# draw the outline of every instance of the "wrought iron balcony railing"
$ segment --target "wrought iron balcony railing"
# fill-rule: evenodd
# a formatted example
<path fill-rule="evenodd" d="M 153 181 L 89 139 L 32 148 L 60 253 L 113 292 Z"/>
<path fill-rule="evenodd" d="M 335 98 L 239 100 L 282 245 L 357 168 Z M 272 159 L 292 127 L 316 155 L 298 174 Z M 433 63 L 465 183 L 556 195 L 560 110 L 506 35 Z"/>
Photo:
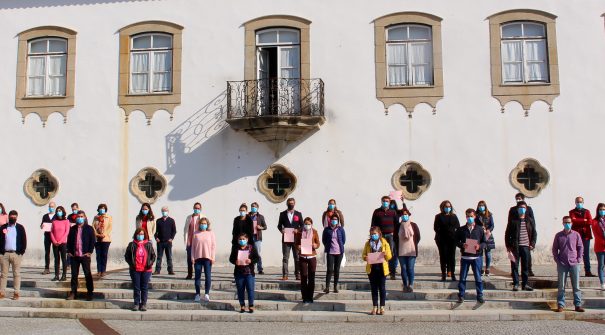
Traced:
<path fill-rule="evenodd" d="M 268 116 L 324 116 L 324 82 L 320 79 L 288 79 L 276 78 L 274 79 L 264 79 L 227 82 L 227 119 Z"/>

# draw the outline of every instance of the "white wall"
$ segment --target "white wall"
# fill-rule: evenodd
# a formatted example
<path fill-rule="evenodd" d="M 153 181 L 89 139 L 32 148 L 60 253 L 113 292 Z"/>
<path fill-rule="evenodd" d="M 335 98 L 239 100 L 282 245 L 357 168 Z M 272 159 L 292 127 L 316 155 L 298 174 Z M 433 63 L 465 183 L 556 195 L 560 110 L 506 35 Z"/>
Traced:
<path fill-rule="evenodd" d="M 115 221 L 113 248 L 124 246 L 132 232 L 139 203 L 128 191 L 129 180 L 143 167 L 155 166 L 169 179 L 168 190 L 153 208 L 158 213 L 161 205 L 169 205 L 180 227 L 195 201 L 200 201 L 213 222 L 222 253 L 229 248 L 231 224 L 241 202 L 258 201 L 270 227 L 265 237 L 263 254 L 266 262 L 277 265 L 281 256 L 276 227 L 278 214 L 285 204 L 270 204 L 256 189 L 257 176 L 275 161 L 288 166 L 299 177 L 295 196 L 298 209 L 318 222 L 329 198 L 336 198 L 347 219 L 348 246 L 360 249 L 366 235 L 372 210 L 379 205 L 380 196 L 389 192 L 392 173 L 406 160 L 419 161 L 432 175 L 431 189 L 418 200 L 408 203 L 423 235 L 423 246 L 433 245 L 432 220 L 442 199 L 450 199 L 460 214 L 483 198 L 496 216 L 496 244 L 502 248 L 505 218 L 516 192 L 510 185 L 508 175 L 520 160 L 529 157 L 537 158 L 550 172 L 550 185 L 536 198 L 528 200 L 536 214 L 540 244 L 548 245 L 576 195 L 584 195 L 587 207 L 593 212 L 597 202 L 604 201 L 599 190 L 605 179 L 600 172 L 605 160 L 599 152 L 605 116 L 600 99 L 604 85 L 605 35 L 602 15 L 605 5 L 595 0 L 584 0 L 581 7 L 564 0 L 520 1 L 417 1 L 395 2 L 386 0 L 232 1 L 173 0 L 133 2 L 95 1 L 39 1 L 24 1 L 0 3 L 0 65 L 0 130 L 5 163 L 0 170 L 0 201 L 21 213 L 20 220 L 28 230 L 31 248 L 42 248 L 42 234 L 36 227 L 47 208 L 34 206 L 23 193 L 23 182 L 38 168 L 47 168 L 59 179 L 61 189 L 55 201 L 66 206 L 75 200 L 91 215 L 99 202 L 106 202 Z M 244 48 L 243 22 L 269 14 L 291 14 L 311 20 L 311 76 L 324 79 L 327 123 L 306 140 L 290 145 L 279 160 L 267 147 L 243 133 L 236 133 L 228 127 L 185 140 L 177 148 L 174 165 L 168 166 L 166 138 L 191 117 L 208 126 L 212 110 L 202 109 L 225 90 L 227 80 L 243 80 Z M 382 105 L 375 97 L 373 19 L 398 11 L 421 11 L 442 17 L 445 98 L 438 103 L 436 116 L 427 105 L 417 106 L 412 120 L 397 106 L 386 117 Z M 488 15 L 515 8 L 535 8 L 557 15 L 557 37 L 561 94 L 554 102 L 552 114 L 544 103 L 534 103 L 527 118 L 518 104 L 510 103 L 502 115 L 498 101 L 491 97 Z M 149 127 L 141 112 L 134 113 L 127 124 L 117 102 L 118 62 L 118 29 L 143 20 L 163 20 L 183 25 L 182 105 L 176 108 L 173 122 L 165 111 L 156 113 Z M 45 25 L 63 26 L 77 31 L 76 82 L 76 107 L 69 112 L 67 125 L 57 113 L 51 116 L 45 129 L 37 116 L 31 114 L 21 125 L 21 115 L 14 107 L 17 36 L 22 30 Z M 180 238 L 175 247 L 184 248 Z"/>

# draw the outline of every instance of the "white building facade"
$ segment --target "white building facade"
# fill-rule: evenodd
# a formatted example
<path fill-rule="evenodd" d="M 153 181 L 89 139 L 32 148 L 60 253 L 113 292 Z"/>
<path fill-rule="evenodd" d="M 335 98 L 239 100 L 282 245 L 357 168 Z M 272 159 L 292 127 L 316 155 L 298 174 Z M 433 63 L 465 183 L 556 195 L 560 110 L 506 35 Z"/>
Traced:
<path fill-rule="evenodd" d="M 462 222 L 465 209 L 484 199 L 495 216 L 496 247 L 503 248 L 506 217 L 516 192 L 525 192 L 536 216 L 539 246 L 547 247 L 579 194 L 592 212 L 605 198 L 599 191 L 605 180 L 600 174 L 605 159 L 600 151 L 605 114 L 600 100 L 605 83 L 605 5 L 598 0 L 584 0 L 581 6 L 565 1 L 364 1 L 360 0 L 308 1 L 238 1 L 167 0 L 147 1 L 11 0 L 0 3 L 0 37 L 3 47 L 0 56 L 0 132 L 3 136 L 0 200 L 7 209 L 17 209 L 28 232 L 29 248 L 43 249 L 40 220 L 51 197 L 66 208 L 74 201 L 92 218 L 99 203 L 106 203 L 114 221 L 112 249 L 123 249 L 131 237 L 141 202 L 150 201 L 157 216 L 162 206 L 168 206 L 179 227 L 174 251 L 184 250 L 182 235 L 184 220 L 198 200 L 212 222 L 222 256 L 229 251 L 232 223 L 241 203 L 258 202 L 269 226 L 262 245 L 265 264 L 279 265 L 281 251 L 277 220 L 288 196 L 297 199 L 297 209 L 319 224 L 329 199 L 334 198 L 346 217 L 347 246 L 358 251 L 366 240 L 372 211 L 380 205 L 380 197 L 395 189 L 403 190 L 407 205 L 422 234 L 421 247 L 434 248 L 433 220 L 441 200 L 450 199 Z"/>

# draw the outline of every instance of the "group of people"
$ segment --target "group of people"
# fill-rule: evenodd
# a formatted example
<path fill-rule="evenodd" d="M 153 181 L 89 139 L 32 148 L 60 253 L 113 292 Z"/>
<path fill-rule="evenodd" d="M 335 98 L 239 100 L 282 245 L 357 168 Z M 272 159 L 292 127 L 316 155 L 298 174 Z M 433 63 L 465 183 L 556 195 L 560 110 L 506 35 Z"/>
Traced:
<path fill-rule="evenodd" d="M 88 300 L 92 300 L 94 288 L 91 270 L 91 254 L 96 253 L 97 277 L 105 277 L 112 230 L 112 220 L 106 204 L 99 204 L 91 225 L 77 203 L 71 204 L 71 214 L 51 201 L 39 227 L 44 231 L 45 261 L 44 275 L 50 273 L 50 247 L 54 254 L 54 281 L 66 281 L 67 263 L 71 268 L 71 290 L 66 299 L 76 300 L 80 267 L 84 273 Z M 313 303 L 318 252 L 323 243 L 326 268 L 326 283 L 324 293 L 338 292 L 339 272 L 345 253 L 346 238 L 344 216 L 338 208 L 334 199 L 330 199 L 317 228 L 310 217 L 305 217 L 295 208 L 296 200 L 290 197 L 286 202 L 287 209 L 280 213 L 277 227 L 282 235 L 282 280 L 289 280 L 289 254 L 293 255 L 295 277 L 300 282 L 303 303 Z M 362 252 L 371 289 L 373 306 L 371 314 L 384 314 L 387 278 L 395 279 L 400 265 L 404 293 L 413 292 L 416 258 L 421 237 L 418 225 L 411 220 L 411 214 L 405 204 L 400 209 L 395 199 L 383 196 L 379 207 L 372 214 L 368 238 Z M 465 224 L 461 225 L 451 202 L 445 199 L 440 205 L 434 221 L 435 241 L 438 247 L 442 281 L 456 281 L 455 270 L 456 249 L 460 250 L 460 269 L 458 283 L 458 302 L 463 304 L 469 270 L 473 270 L 478 302 L 484 303 L 482 275 L 489 276 L 494 242 L 494 217 L 483 200 L 478 202 L 476 209 L 470 208 L 465 211 Z M 593 276 L 590 270 L 590 240 L 594 237 L 601 288 L 605 290 L 604 274 L 605 252 L 605 204 L 599 202 L 595 219 L 584 206 L 584 198 L 576 197 L 575 206 L 562 220 L 564 229 L 556 234 L 551 251 L 557 266 L 559 280 L 558 311 L 562 311 L 565 304 L 565 286 L 567 275 L 572 277 L 575 311 L 582 312 L 579 279 L 580 264 L 584 262 L 585 276 Z M 145 311 L 151 274 L 160 274 L 164 254 L 167 259 L 168 274 L 173 276 L 172 244 L 177 232 L 175 220 L 170 215 L 168 207 L 162 207 L 160 218 L 155 217 L 150 204 L 143 203 L 136 218 L 133 240 L 128 244 L 124 256 L 133 283 L 134 299 L 133 310 Z M 234 266 L 234 275 L 241 312 L 254 313 L 255 274 L 264 274 L 261 254 L 262 232 L 268 228 L 265 218 L 259 211 L 259 203 L 253 202 L 249 211 L 246 203 L 239 206 L 239 215 L 233 219 L 232 246 L 229 260 Z M 216 239 L 209 220 L 203 213 L 200 202 L 194 204 L 192 214 L 187 216 L 183 231 L 187 254 L 187 279 L 195 279 L 195 302 L 210 301 L 212 265 L 216 262 Z M 505 236 L 505 245 L 511 265 L 513 291 L 534 289 L 528 284 L 531 275 L 531 251 L 536 247 L 537 235 L 533 210 L 524 200 L 524 195 L 520 193 L 516 195 L 517 204 L 509 209 Z M 7 213 L 0 202 L 0 264 L 1 268 L 0 299 L 5 296 L 9 265 L 13 268 L 14 286 L 13 300 L 19 299 L 20 281 L 20 264 L 27 245 L 25 228 L 17 222 L 18 214 L 14 209 Z M 201 295 L 201 272 L 205 277 L 203 299 Z M 157 255 L 153 244 L 154 239 L 157 247 Z"/>

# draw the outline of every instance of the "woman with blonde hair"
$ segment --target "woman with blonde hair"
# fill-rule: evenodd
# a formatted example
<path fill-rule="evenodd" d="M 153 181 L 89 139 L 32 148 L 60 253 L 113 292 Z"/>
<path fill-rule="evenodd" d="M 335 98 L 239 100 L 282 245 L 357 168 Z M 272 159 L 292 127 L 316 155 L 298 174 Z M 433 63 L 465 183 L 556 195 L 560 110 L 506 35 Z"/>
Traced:
<path fill-rule="evenodd" d="M 367 262 L 366 266 L 366 270 L 370 282 L 372 299 L 373 303 L 373 308 L 370 315 L 383 315 L 384 311 L 386 296 L 386 278 L 389 274 L 389 261 L 392 257 L 391 248 L 386 239 L 382 238 L 382 233 L 379 227 L 374 226 L 370 228 L 370 237 L 365 244 L 362 255 L 363 260 Z M 380 293 L 380 307 L 378 307 L 378 299 Z"/>

